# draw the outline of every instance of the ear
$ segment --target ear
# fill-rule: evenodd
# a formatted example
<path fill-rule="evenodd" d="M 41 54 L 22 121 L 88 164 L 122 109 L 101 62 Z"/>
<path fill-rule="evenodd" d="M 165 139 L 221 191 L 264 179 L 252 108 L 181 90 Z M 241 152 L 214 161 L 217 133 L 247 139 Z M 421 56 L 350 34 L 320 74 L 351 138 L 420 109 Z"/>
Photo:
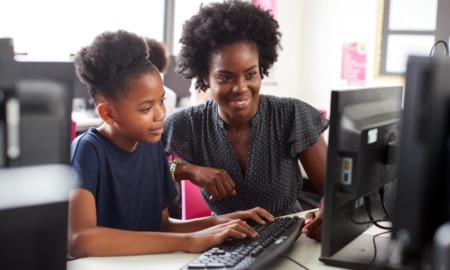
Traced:
<path fill-rule="evenodd" d="M 209 79 L 206 77 L 202 77 L 204 85 L 205 84 L 209 89 Z"/>
<path fill-rule="evenodd" d="M 97 112 L 99 116 L 105 123 L 112 124 L 114 121 L 114 114 L 113 109 L 109 104 L 105 103 L 102 102 L 97 105 Z"/>

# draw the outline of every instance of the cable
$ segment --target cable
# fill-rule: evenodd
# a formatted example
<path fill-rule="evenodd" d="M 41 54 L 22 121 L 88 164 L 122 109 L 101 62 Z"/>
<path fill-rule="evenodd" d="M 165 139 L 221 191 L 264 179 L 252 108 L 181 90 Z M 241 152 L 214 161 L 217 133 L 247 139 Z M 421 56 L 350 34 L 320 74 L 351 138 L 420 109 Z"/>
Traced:
<path fill-rule="evenodd" d="M 382 187 L 379 189 L 379 193 L 382 206 L 383 210 L 385 213 L 387 217 L 391 219 L 391 216 L 386 206 L 384 198 L 384 194 L 385 190 L 384 187 Z"/>
<path fill-rule="evenodd" d="M 356 221 L 353 216 L 353 212 L 350 212 L 350 219 L 353 223 L 358 225 L 373 224 L 375 222 L 382 222 L 387 220 L 384 219 L 375 220 L 361 221 Z"/>
<path fill-rule="evenodd" d="M 368 215 L 370 220 L 364 221 L 359 221 L 355 220 L 353 215 L 354 213 L 354 211 L 350 210 L 349 213 L 350 220 L 355 224 L 359 225 L 374 224 L 377 222 L 381 222 L 388 221 L 385 219 L 380 219 L 374 220 L 372 215 L 371 214 L 371 209 L 370 211 L 371 205 L 370 207 L 371 203 L 367 196 L 364 199 L 366 207 L 366 211 Z M 369 207 L 369 211 L 368 209 Z"/>
<path fill-rule="evenodd" d="M 371 206 L 371 201 L 369 197 L 364 197 L 364 202 L 366 211 L 369 218 L 373 223 L 376 226 L 382 229 L 384 229 L 389 230 L 393 228 L 391 227 L 389 227 L 378 224 L 378 221 L 374 220 L 373 215 L 372 217 Z"/>
<path fill-rule="evenodd" d="M 442 43 L 444 45 L 445 49 L 445 53 L 448 58 L 449 56 L 449 49 L 447 43 L 443 40 L 438 40 L 432 47 L 430 53 L 430 57 L 432 57 L 433 53 L 434 50 L 436 46 L 440 43 Z"/>
<path fill-rule="evenodd" d="M 277 255 L 282 258 L 288 259 L 289 260 L 293 262 L 301 267 L 306 270 L 310 270 L 310 269 L 300 263 L 293 259 L 283 254 L 281 254 Z"/>
<path fill-rule="evenodd" d="M 377 254 L 377 248 L 375 238 L 383 234 L 389 233 L 391 231 L 384 231 L 386 232 L 382 232 L 377 234 L 373 236 L 372 240 L 374 247 L 374 253 L 372 259 L 369 264 L 370 265 L 372 265 L 375 261 Z"/>

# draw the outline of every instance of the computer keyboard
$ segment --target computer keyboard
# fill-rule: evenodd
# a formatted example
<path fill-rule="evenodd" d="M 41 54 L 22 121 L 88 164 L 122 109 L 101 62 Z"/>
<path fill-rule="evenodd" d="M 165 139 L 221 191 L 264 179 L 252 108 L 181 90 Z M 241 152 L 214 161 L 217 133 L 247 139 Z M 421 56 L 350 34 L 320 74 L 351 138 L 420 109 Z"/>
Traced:
<path fill-rule="evenodd" d="M 260 269 L 279 255 L 289 249 L 298 237 L 301 229 L 304 225 L 304 218 L 295 217 L 282 217 L 276 218 L 275 222 L 264 225 L 255 224 L 251 226 L 260 234 L 255 238 L 238 239 L 234 238 L 228 239 L 223 243 L 204 252 L 196 258 L 181 268 L 181 270 L 202 269 Z"/>

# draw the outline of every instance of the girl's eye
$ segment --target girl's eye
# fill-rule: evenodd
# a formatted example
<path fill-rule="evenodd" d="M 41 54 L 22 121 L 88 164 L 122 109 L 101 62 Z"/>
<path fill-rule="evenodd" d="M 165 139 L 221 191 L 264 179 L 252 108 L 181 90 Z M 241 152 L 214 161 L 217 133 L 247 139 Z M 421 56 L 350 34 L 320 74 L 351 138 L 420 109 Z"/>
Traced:
<path fill-rule="evenodd" d="M 141 112 L 146 113 L 150 111 L 151 110 L 151 106 L 149 106 L 141 110 Z"/>
<path fill-rule="evenodd" d="M 165 97 L 160 100 L 160 104 L 164 104 L 164 103 L 166 99 L 166 97 Z"/>

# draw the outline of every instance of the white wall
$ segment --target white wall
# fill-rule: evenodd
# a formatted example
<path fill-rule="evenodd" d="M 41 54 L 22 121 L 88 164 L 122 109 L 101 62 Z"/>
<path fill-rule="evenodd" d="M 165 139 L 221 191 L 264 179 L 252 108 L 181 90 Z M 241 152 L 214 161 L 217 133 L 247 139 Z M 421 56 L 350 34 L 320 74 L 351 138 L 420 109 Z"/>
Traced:
<path fill-rule="evenodd" d="M 376 0 L 277 0 L 277 16 L 282 34 L 282 49 L 279 59 L 274 68 L 274 73 L 270 80 L 276 80 L 276 85 L 264 84 L 263 93 L 285 96 L 297 97 L 319 108 L 326 109 L 329 113 L 330 93 L 332 89 L 351 88 L 342 83 L 340 77 L 341 73 L 342 51 L 343 44 L 349 42 L 365 42 L 367 46 L 366 86 L 383 85 L 400 85 L 401 81 L 388 81 L 375 78 L 375 55 L 377 46 L 378 10 L 380 1 Z"/>

